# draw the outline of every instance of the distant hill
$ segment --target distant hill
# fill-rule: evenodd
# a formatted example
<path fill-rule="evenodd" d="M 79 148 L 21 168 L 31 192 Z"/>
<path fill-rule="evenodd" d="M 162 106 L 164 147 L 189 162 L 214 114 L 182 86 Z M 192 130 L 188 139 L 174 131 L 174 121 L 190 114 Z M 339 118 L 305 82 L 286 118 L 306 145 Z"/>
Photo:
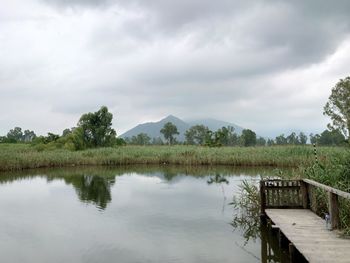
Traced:
<path fill-rule="evenodd" d="M 240 134 L 244 128 L 232 123 L 227 122 L 214 119 L 193 120 L 186 122 L 172 115 L 170 115 L 165 118 L 157 122 L 151 122 L 140 124 L 124 133 L 119 137 L 123 138 L 135 136 L 141 133 L 145 133 L 152 138 L 156 138 L 160 137 L 164 139 L 160 131 L 163 127 L 165 123 L 170 122 L 177 126 L 177 128 L 180 134 L 175 138 L 179 141 L 185 141 L 185 132 L 191 127 L 195 125 L 202 125 L 207 126 L 210 130 L 215 131 L 223 127 L 231 126 L 235 128 L 236 133 Z"/>

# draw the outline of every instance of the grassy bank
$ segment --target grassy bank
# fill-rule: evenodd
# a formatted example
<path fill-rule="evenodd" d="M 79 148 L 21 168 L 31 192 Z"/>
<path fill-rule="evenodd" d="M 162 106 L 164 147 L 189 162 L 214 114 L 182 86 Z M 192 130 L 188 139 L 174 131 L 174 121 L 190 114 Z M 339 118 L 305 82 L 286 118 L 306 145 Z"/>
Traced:
<path fill-rule="evenodd" d="M 18 170 L 31 168 L 54 167 L 81 165 L 118 165 L 141 164 L 165 164 L 200 165 L 222 165 L 245 166 L 259 166 L 292 167 L 307 166 L 312 164 L 314 160 L 313 148 L 310 146 L 290 146 L 268 147 L 228 147 L 214 148 L 195 146 L 126 146 L 115 148 L 103 148 L 80 151 L 56 150 L 39 151 L 30 145 L 20 144 L 0 144 L 0 170 L 4 171 L 13 170 Z M 344 158 L 345 152 L 345 148 L 322 147 L 318 149 L 318 157 L 324 164 L 335 158 Z"/>

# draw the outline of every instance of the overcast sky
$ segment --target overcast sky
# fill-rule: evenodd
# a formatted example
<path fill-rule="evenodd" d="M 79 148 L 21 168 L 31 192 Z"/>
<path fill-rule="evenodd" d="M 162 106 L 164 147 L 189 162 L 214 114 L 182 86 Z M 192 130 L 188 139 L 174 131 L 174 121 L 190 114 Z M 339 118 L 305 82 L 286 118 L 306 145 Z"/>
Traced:
<path fill-rule="evenodd" d="M 170 114 L 186 119 L 206 118 L 210 117 L 232 122 L 254 130 L 260 135 L 271 136 L 292 130 L 311 132 L 319 132 L 326 128 L 328 119 L 322 115 L 322 110 L 333 87 L 339 79 L 350 75 L 350 0 L 295 0 L 291 1 L 273 0 L 215 0 L 0 0 L 0 136 L 16 125 L 43 134 L 52 131 L 60 134 L 64 128 L 75 126 L 82 113 L 98 110 L 100 106 L 106 105 L 114 115 L 113 125 L 119 134 L 142 122 L 158 120 Z"/>

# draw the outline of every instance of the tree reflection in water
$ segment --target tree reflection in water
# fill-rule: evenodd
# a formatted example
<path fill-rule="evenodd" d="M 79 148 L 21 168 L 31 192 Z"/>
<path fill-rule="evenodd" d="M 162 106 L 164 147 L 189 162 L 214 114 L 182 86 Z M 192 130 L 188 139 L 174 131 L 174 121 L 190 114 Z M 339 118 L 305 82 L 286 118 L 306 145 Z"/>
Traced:
<path fill-rule="evenodd" d="M 102 209 L 106 208 L 108 203 L 110 203 L 112 199 L 111 194 L 111 187 L 115 181 L 114 177 L 113 179 L 100 176 L 92 175 L 83 175 L 81 176 L 76 176 L 68 178 L 63 178 L 67 183 L 71 183 L 74 187 L 80 200 L 84 202 L 91 203 L 95 204 L 98 208 Z"/>
<path fill-rule="evenodd" d="M 221 174 L 216 173 L 215 176 L 211 176 L 207 181 L 207 182 L 209 185 L 215 183 L 215 184 L 219 184 L 221 187 L 223 195 L 223 202 L 222 213 L 224 213 L 226 198 L 226 197 L 223 185 L 222 185 L 223 183 L 228 184 L 229 184 L 229 182 L 225 177 L 220 175 Z"/>

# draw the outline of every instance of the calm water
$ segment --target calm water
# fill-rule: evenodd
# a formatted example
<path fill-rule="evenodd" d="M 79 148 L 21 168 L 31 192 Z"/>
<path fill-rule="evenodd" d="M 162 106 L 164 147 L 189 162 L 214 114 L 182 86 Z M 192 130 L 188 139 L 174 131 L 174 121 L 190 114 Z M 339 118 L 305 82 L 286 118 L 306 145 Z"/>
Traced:
<path fill-rule="evenodd" d="M 238 195 L 239 187 L 243 179 L 258 180 L 262 174 L 274 173 L 272 170 L 236 170 L 221 167 L 195 169 L 168 167 L 130 167 L 125 169 L 117 168 L 85 168 L 42 170 L 13 174 L 0 174 L 0 262 L 66 262 L 100 262 L 187 262 L 260 262 L 266 260 L 261 258 L 261 247 L 267 247 L 261 242 L 259 232 L 256 239 L 247 239 L 243 229 L 232 228 L 231 223 L 236 213 L 230 203 L 234 195 Z"/>

